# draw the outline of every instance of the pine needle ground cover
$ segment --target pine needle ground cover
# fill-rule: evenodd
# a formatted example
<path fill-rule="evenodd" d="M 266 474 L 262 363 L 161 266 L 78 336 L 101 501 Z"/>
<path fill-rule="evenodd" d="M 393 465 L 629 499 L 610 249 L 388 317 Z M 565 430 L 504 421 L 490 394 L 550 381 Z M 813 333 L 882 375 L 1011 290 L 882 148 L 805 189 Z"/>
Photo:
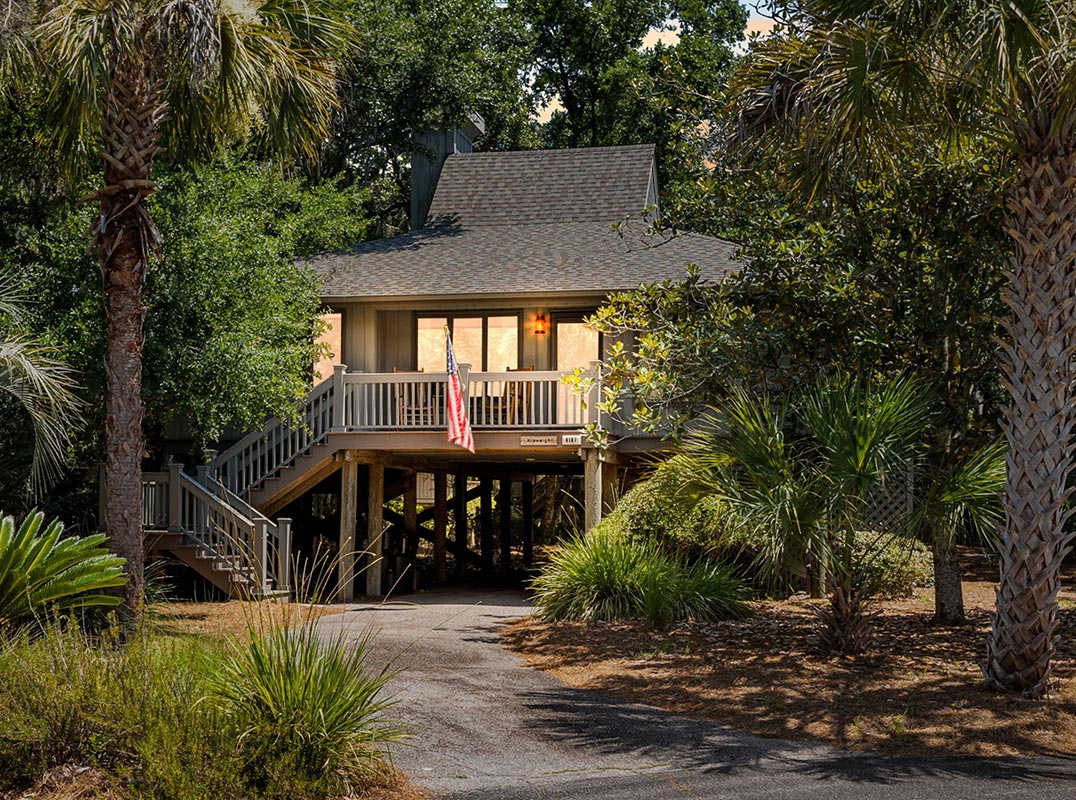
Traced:
<path fill-rule="evenodd" d="M 746 620 L 680 624 L 660 632 L 642 623 L 545 623 L 531 616 L 505 631 L 505 643 L 531 666 L 550 672 L 566 684 L 729 725 L 738 730 L 776 738 L 824 741 L 840 748 L 928 756 L 955 755 L 1003 756 L 1076 753 L 1076 591 L 1061 592 L 1060 636 L 1050 699 L 1041 703 L 989 692 L 983 686 L 982 667 L 994 598 L 994 583 L 984 579 L 964 583 L 970 624 L 953 628 L 931 626 L 933 600 L 930 589 L 917 589 L 912 597 L 878 602 L 877 635 L 870 652 L 852 659 L 820 656 L 810 602 L 804 598 L 753 603 L 756 613 Z"/>

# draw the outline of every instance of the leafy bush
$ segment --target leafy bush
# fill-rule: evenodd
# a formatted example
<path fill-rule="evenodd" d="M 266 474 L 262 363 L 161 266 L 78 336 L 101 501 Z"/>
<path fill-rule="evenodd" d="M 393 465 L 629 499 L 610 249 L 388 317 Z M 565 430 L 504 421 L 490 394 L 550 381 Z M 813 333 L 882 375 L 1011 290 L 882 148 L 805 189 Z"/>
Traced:
<path fill-rule="evenodd" d="M 705 560 L 690 564 L 668 553 L 658 542 L 626 538 L 616 529 L 603 523 L 586 535 L 574 537 L 552 555 L 550 562 L 532 585 L 542 618 L 550 621 L 561 620 L 589 622 L 609 620 L 644 619 L 657 628 L 678 620 L 711 620 L 737 618 L 746 615 L 745 592 L 741 582 L 722 566 Z"/>
<path fill-rule="evenodd" d="M 345 792 L 380 765 L 381 744 L 401 737 L 403 732 L 380 719 L 394 701 L 383 697 L 390 674 L 383 670 L 375 675 L 364 668 L 368 639 L 352 644 L 341 637 L 323 640 L 311 625 L 295 628 L 287 626 L 270 629 L 252 637 L 248 644 L 237 643 L 212 681 L 215 695 L 224 701 L 224 707 L 238 733 L 244 772 L 254 785 L 322 785 L 327 792 Z"/>
<path fill-rule="evenodd" d="M 719 502 L 708 497 L 685 511 L 685 504 L 678 501 L 678 494 L 685 478 L 680 474 L 676 460 L 672 459 L 661 464 L 646 478 L 629 489 L 602 522 L 603 526 L 614 529 L 622 535 L 642 540 L 655 540 L 671 551 L 686 554 L 714 553 L 719 541 L 723 552 L 729 552 L 740 546 L 742 537 L 729 525 L 729 518 Z"/>
<path fill-rule="evenodd" d="M 932 586 L 933 582 L 933 562 L 930 550 L 920 542 L 902 537 L 886 537 L 876 533 L 862 531 L 857 533 L 853 556 L 855 563 L 864 564 L 865 579 L 877 596 L 888 599 L 911 596 L 915 588 Z"/>
<path fill-rule="evenodd" d="M 0 629 L 14 622 L 23 621 L 45 610 L 65 610 L 77 607 L 115 605 L 121 600 L 118 596 L 104 593 L 106 589 L 122 586 L 125 580 L 122 571 L 123 559 L 110 555 L 103 546 L 106 537 L 102 535 L 62 538 L 63 526 L 57 519 L 41 530 L 45 515 L 32 512 L 17 528 L 13 518 L 7 515 L 0 520 Z"/>

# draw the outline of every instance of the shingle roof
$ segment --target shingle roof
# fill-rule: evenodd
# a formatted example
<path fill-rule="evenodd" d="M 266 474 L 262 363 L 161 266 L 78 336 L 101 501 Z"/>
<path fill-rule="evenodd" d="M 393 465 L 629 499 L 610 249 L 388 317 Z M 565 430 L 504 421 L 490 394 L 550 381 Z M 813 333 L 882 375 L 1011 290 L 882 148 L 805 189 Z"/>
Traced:
<path fill-rule="evenodd" d="M 686 233 L 668 236 L 620 235 L 610 224 L 600 222 L 480 226 L 468 229 L 451 226 L 429 227 L 410 234 L 369 242 L 348 253 L 329 254 L 315 259 L 310 264 L 323 280 L 322 296 L 332 298 L 505 293 L 605 292 L 634 288 L 642 284 L 683 278 L 689 264 L 699 265 L 704 278 L 717 281 L 740 268 L 734 257 L 738 246 L 718 239 Z"/>
<path fill-rule="evenodd" d="M 445 162 L 425 228 L 404 235 L 363 243 L 349 250 L 320 255 L 307 262 L 321 279 L 324 299 L 525 293 L 608 292 L 683 277 L 689 264 L 697 265 L 705 279 L 717 281 L 740 268 L 734 256 L 738 246 L 715 238 L 686 233 L 649 234 L 642 219 L 617 230 L 616 223 L 640 215 L 646 206 L 654 158 L 652 145 L 628 147 L 451 155 Z"/>
<path fill-rule="evenodd" d="M 450 219 L 464 226 L 474 225 L 597 221 L 609 223 L 637 215 L 645 208 L 654 159 L 654 144 L 636 146 L 456 154 L 446 158 L 429 212 L 429 220 Z"/>

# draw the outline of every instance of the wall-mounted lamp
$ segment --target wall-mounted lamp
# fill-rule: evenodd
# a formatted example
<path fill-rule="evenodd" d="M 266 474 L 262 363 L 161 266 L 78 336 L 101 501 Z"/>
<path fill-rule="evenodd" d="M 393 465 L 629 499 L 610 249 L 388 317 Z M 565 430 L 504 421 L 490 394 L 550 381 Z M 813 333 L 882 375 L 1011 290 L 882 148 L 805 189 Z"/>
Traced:
<path fill-rule="evenodd" d="M 539 312 L 536 316 L 534 324 L 534 333 L 537 335 L 542 335 L 546 334 L 546 318 L 543 312 Z"/>

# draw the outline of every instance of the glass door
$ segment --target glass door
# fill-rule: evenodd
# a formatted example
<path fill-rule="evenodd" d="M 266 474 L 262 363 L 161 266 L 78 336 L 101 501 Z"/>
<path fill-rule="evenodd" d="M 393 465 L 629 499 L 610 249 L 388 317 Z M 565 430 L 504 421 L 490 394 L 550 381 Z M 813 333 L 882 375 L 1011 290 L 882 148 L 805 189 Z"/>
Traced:
<path fill-rule="evenodd" d="M 554 330 L 555 364 L 557 370 L 563 373 L 569 373 L 577 369 L 588 369 L 591 362 L 600 358 L 600 337 L 598 333 L 586 327 L 581 316 L 556 318 Z M 558 386 L 557 409 L 557 423 L 561 425 L 582 425 L 585 421 L 585 413 L 581 407 L 581 398 L 561 382 Z"/>

